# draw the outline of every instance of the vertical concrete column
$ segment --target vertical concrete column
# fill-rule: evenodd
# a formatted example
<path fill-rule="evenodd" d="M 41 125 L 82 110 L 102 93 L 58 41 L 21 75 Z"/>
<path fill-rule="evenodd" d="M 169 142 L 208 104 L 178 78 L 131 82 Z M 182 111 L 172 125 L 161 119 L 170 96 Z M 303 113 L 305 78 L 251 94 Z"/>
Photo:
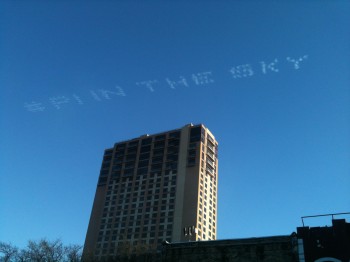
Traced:
<path fill-rule="evenodd" d="M 175 210 L 173 227 L 172 238 L 173 242 L 180 241 L 183 233 L 182 230 L 183 225 L 182 225 L 184 210 L 184 201 L 186 174 L 186 164 L 187 152 L 189 133 L 190 127 L 188 126 L 182 127 L 181 134 L 179 152 L 178 166 L 177 171 L 176 196 L 175 203 Z"/>

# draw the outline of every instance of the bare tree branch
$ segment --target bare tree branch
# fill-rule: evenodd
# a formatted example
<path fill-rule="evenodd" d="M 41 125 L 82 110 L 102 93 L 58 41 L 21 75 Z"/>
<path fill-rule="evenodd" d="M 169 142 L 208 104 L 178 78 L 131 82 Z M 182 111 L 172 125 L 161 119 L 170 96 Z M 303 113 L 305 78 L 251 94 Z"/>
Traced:
<path fill-rule="evenodd" d="M 0 253 L 2 254 L 2 258 L 1 256 L 0 261 L 8 262 L 13 261 L 15 260 L 16 256 L 16 255 L 18 251 L 17 247 L 16 247 L 9 243 L 5 243 L 0 241 Z"/>

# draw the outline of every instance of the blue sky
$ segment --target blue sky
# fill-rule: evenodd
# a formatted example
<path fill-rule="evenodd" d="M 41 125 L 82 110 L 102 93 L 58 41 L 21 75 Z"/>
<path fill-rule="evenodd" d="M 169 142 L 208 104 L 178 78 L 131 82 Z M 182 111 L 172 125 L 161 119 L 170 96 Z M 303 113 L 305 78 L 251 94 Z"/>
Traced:
<path fill-rule="evenodd" d="M 0 128 L 1 132 L 0 149 L 0 239 L 23 247 L 29 239 L 60 238 L 66 243 L 83 244 L 85 237 L 104 149 L 119 141 L 181 127 L 189 123 L 204 123 L 213 133 L 219 142 L 218 239 L 290 234 L 301 224 L 300 216 L 350 211 L 350 31 L 350 4 L 346 1 L 281 1 L 265 1 L 261 3 L 253 1 L 87 1 L 0 1 Z M 309 219 L 306 224 L 322 226 L 331 220 Z"/>

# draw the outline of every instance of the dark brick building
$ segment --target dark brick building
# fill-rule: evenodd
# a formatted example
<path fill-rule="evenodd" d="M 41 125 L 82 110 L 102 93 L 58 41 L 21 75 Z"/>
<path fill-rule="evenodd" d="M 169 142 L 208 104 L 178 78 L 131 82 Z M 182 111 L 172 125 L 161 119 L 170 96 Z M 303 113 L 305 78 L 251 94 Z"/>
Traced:
<path fill-rule="evenodd" d="M 162 261 L 169 262 L 190 262 L 199 261 L 204 262 L 223 261 L 246 262 L 251 261 L 272 262 L 276 261 L 290 262 L 294 262 L 298 261 L 297 239 L 295 233 L 291 236 L 278 236 L 254 238 L 238 239 L 227 240 L 205 241 L 189 242 L 166 244 L 164 246 Z"/>
<path fill-rule="evenodd" d="M 299 261 L 302 262 L 306 261 L 307 262 L 311 261 L 314 262 L 324 262 L 328 261 L 333 262 L 346 262 L 350 261 L 350 223 L 346 223 L 345 219 L 337 219 L 332 221 L 332 227 L 298 227 L 297 232 L 299 247 L 299 255 L 300 253 Z"/>

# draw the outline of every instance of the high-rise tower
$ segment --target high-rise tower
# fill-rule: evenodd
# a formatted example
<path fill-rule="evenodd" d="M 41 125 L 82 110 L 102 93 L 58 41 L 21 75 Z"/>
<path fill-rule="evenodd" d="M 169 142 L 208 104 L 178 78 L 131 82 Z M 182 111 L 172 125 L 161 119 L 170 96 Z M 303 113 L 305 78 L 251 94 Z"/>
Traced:
<path fill-rule="evenodd" d="M 218 157 L 217 159 L 218 144 L 211 132 L 203 125 L 195 125 L 190 124 L 178 129 L 152 135 L 144 135 L 138 138 L 116 143 L 113 148 L 105 150 L 84 247 L 83 255 L 91 254 L 97 258 L 117 255 L 127 245 L 131 247 L 143 246 L 154 250 L 165 240 L 170 242 L 208 240 L 216 240 L 217 207 Z"/>

